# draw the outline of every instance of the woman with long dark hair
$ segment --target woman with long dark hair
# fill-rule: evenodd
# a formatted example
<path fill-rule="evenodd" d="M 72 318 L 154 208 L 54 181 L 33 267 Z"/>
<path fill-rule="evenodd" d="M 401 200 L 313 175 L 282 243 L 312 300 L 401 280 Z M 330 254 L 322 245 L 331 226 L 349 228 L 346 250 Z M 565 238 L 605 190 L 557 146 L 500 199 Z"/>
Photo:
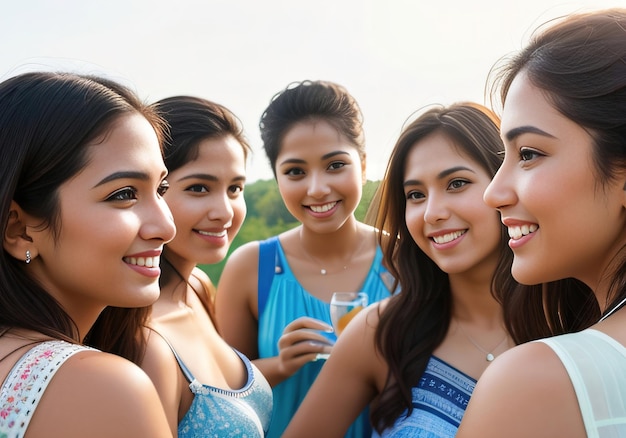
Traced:
<path fill-rule="evenodd" d="M 514 344 L 504 326 L 502 309 L 494 293 L 515 286 L 510 274 L 511 252 L 507 246 L 506 229 L 499 223 L 497 212 L 482 202 L 483 193 L 502 161 L 502 143 L 499 136 L 498 121 L 488 109 L 474 103 L 460 103 L 444 107 L 436 106 L 425 111 L 404 128 L 394 148 L 375 203 L 377 228 L 383 231 L 380 236 L 386 264 L 402 289 L 394 296 L 361 312 L 341 335 L 330 358 L 286 432 L 285 437 L 316 436 L 341 437 L 349 423 L 364 406 L 370 404 L 372 425 L 380 436 L 454 436 L 476 382 L 490 362 Z"/>

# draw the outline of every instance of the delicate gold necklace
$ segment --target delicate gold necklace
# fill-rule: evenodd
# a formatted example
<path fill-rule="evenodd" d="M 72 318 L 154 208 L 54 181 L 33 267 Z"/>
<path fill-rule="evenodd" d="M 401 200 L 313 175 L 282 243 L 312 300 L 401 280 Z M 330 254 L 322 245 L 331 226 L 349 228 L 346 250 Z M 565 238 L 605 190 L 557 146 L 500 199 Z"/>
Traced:
<path fill-rule="evenodd" d="M 319 266 L 321 266 L 320 271 L 319 271 L 321 275 L 328 275 L 328 270 L 323 267 L 323 263 L 321 263 L 308 252 L 305 247 L 302 240 L 302 230 L 300 230 L 299 236 L 300 242 L 303 252 L 310 261 Z M 345 261 L 341 270 L 332 273 L 340 272 L 347 270 L 347 268 L 350 264 L 352 260 L 359 250 L 360 250 L 364 243 L 365 239 L 363 239 L 353 252 Z"/>
<path fill-rule="evenodd" d="M 459 320 L 455 318 L 457 325 L 461 330 L 463 334 L 478 350 L 486 354 L 486 361 L 490 362 L 494 360 L 496 356 L 492 353 L 507 340 L 507 335 L 506 332 L 504 338 L 495 346 L 488 351 L 483 348 L 476 342 L 474 340 L 464 329 L 462 325 Z"/>

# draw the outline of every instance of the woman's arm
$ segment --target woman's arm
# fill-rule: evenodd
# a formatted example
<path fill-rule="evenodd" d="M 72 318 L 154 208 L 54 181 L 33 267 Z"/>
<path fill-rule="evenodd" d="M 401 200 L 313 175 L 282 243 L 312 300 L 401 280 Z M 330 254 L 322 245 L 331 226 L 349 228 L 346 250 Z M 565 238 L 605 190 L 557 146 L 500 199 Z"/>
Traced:
<path fill-rule="evenodd" d="M 258 347 L 258 295 L 257 286 L 258 278 L 259 242 L 250 242 L 239 247 L 230 255 L 223 269 L 218 285 L 215 303 L 217 325 L 221 335 L 227 343 L 241 352 L 251 359 L 259 358 Z"/>
<path fill-rule="evenodd" d="M 330 357 L 308 392 L 306 397 L 282 437 L 343 437 L 350 426 L 366 406 L 373 400 L 384 384 L 387 374 L 387 365 L 375 350 L 374 336 L 378 320 L 378 304 L 369 307 L 356 316 L 342 333 L 334 347 Z"/>
<path fill-rule="evenodd" d="M 240 247 L 231 254 L 225 266 L 219 281 L 216 302 L 216 316 L 220 333 L 226 342 L 246 355 L 252 360 L 273 387 L 288 378 L 307 363 L 315 359 L 318 353 L 327 353 L 331 348 L 326 339 L 314 331 L 331 329 L 326 323 L 307 317 L 298 318 L 286 326 L 278 343 L 280 355 L 269 358 L 259 358 L 258 345 L 258 278 L 259 246 L 258 242 L 251 242 Z"/>

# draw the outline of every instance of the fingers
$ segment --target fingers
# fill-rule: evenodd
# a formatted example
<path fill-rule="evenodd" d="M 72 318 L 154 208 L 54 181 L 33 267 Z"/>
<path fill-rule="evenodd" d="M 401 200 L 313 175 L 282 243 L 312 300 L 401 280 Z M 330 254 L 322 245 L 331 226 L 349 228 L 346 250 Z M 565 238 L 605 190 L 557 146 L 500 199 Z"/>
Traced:
<path fill-rule="evenodd" d="M 291 323 L 286 326 L 283 332 L 288 332 L 301 329 L 309 329 L 327 331 L 331 332 L 333 330 L 332 326 L 328 324 L 323 321 L 313 318 L 309 317 L 301 317 L 291 322 Z"/>

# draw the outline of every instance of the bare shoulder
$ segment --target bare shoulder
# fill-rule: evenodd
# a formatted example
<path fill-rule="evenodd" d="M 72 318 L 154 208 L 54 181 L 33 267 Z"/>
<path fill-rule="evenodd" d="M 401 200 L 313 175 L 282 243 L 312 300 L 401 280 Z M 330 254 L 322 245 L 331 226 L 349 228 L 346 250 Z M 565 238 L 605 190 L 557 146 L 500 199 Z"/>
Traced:
<path fill-rule="evenodd" d="M 66 361 L 52 379 L 29 427 L 29 432 L 35 436 L 60 436 L 71 437 L 86 436 L 95 437 L 116 436 L 120 437 L 141 436 L 150 436 L 165 437 L 172 435 L 156 390 L 149 377 L 136 365 L 118 356 L 97 351 L 85 351 L 77 353 Z M 67 425 L 72 425 L 70 432 Z"/>
<path fill-rule="evenodd" d="M 570 437 L 585 436 L 575 393 L 568 375 L 558 356 L 546 344 L 539 342 L 530 342 L 516 347 L 499 356 L 483 373 L 472 395 L 460 428 L 457 437 L 461 438 L 474 437 L 525 437 L 529 436 L 538 437 L 566 436 Z M 582 429 L 583 435 L 579 435 Z"/>
<path fill-rule="evenodd" d="M 157 382 L 162 383 L 174 383 L 172 377 L 178 370 L 178 365 L 174 355 L 169 345 L 162 336 L 152 330 L 147 330 L 146 336 L 147 340 L 145 355 L 141 364 L 141 368 L 145 371 L 158 388 Z M 158 323 L 154 327 L 158 332 Z"/>
<path fill-rule="evenodd" d="M 259 241 L 253 241 L 242 245 L 234 250 L 228 258 L 225 264 L 217 286 L 216 307 L 218 314 L 218 320 L 224 306 L 234 302 L 241 303 L 241 301 L 250 301 L 251 303 L 256 301 L 258 274 L 259 252 Z"/>
<path fill-rule="evenodd" d="M 237 268 L 242 266 L 246 267 L 250 265 L 258 265 L 260 241 L 250 241 L 236 248 L 229 256 L 224 269 L 231 268 Z"/>
<path fill-rule="evenodd" d="M 374 381 L 378 382 L 384 380 L 387 374 L 387 368 L 386 363 L 376 348 L 375 340 L 376 332 L 380 319 L 380 315 L 386 305 L 387 299 L 370 305 L 356 316 L 348 325 L 339 338 L 333 350 L 332 355 L 341 357 L 344 361 L 354 362 L 351 366 L 360 368 L 362 373 L 371 377 Z"/>
<path fill-rule="evenodd" d="M 178 422 L 178 413 L 181 397 L 181 393 L 186 385 L 175 357 L 169 345 L 162 336 L 152 330 L 147 330 L 146 336 L 147 338 L 146 351 L 141 366 L 150 378 L 155 387 L 163 405 L 169 423 L 172 430 L 176 430 Z M 158 323 L 154 327 L 158 332 Z"/>

